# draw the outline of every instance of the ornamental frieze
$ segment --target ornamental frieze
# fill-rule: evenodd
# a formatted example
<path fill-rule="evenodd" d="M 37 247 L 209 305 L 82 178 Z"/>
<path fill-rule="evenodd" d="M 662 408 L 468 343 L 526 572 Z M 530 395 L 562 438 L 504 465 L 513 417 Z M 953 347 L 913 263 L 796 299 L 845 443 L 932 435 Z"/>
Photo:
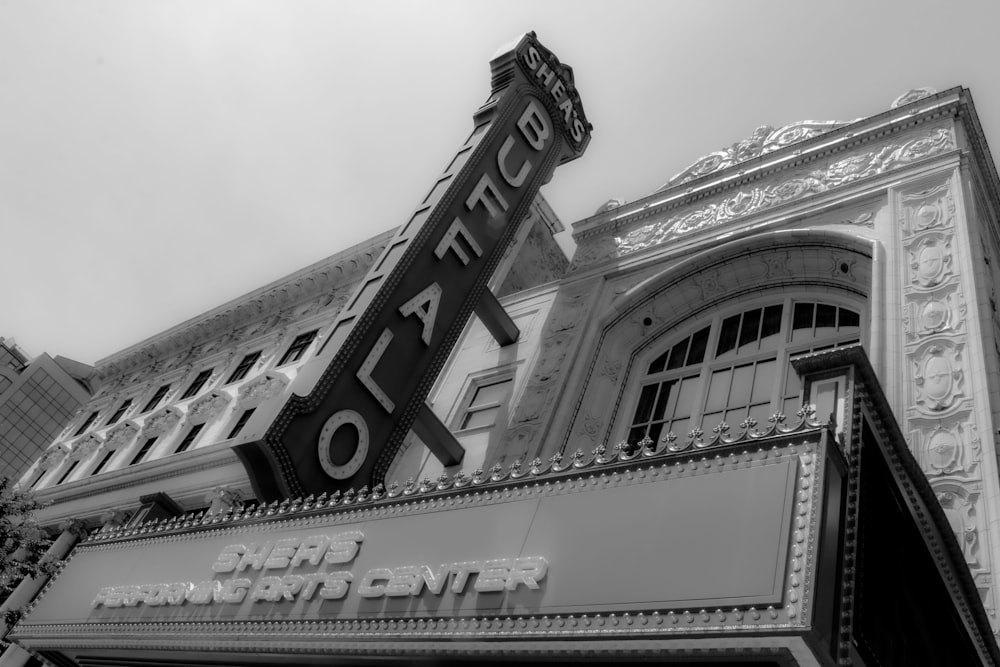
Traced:
<path fill-rule="evenodd" d="M 735 143 L 724 149 L 706 155 L 670 179 L 660 190 L 690 181 L 705 175 L 721 171 L 734 165 L 820 135 L 850 124 L 856 121 L 820 121 L 804 120 L 776 129 L 767 125 L 757 128 L 751 137 Z"/>
<path fill-rule="evenodd" d="M 956 145 L 951 131 L 946 128 L 936 128 L 908 141 L 885 144 L 879 148 L 847 156 L 828 163 L 822 168 L 800 173 L 780 181 L 739 190 L 735 193 L 702 207 L 650 223 L 614 238 L 616 255 L 621 256 L 658 246 L 672 239 L 708 229 L 788 203 L 800 200 L 812 195 L 826 192 L 834 188 L 887 172 L 923 158 L 954 149 Z M 941 213 L 929 206 L 921 214 L 928 223 Z"/>

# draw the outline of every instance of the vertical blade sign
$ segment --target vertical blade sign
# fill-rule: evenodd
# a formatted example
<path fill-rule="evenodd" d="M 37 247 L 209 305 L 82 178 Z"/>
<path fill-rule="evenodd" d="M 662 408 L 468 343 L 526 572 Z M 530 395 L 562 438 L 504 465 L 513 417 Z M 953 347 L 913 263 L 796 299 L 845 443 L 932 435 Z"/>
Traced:
<path fill-rule="evenodd" d="M 491 61 L 492 87 L 490 98 L 473 116 L 474 128 L 423 201 L 390 242 L 339 316 L 318 355 L 308 362 L 291 388 L 294 392 L 260 440 L 236 446 L 260 500 L 271 500 L 379 483 L 411 427 L 436 378 L 541 186 L 549 180 L 556 166 L 581 156 L 589 142 L 591 129 L 574 86 L 572 72 L 529 33 Z"/>

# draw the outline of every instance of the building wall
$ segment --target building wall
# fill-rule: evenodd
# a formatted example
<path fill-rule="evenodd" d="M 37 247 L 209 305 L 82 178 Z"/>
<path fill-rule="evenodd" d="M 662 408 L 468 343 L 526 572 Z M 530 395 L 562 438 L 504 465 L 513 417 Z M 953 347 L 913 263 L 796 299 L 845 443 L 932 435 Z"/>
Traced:
<path fill-rule="evenodd" d="M 655 193 L 632 203 L 613 201 L 573 227 L 578 251 L 565 271 L 554 258 L 538 225 L 551 216 L 540 205 L 495 280 L 494 289 L 509 285 L 502 302 L 522 331 L 517 344 L 498 347 L 476 320 L 471 321 L 430 396 L 431 408 L 467 448 L 462 464 L 444 469 L 412 435 L 391 467 L 387 483 L 416 484 L 443 475 L 474 475 L 495 466 L 522 466 L 614 448 L 663 447 L 692 452 L 764 429 L 763 418 L 779 422 L 798 406 L 845 419 L 839 387 L 815 385 L 809 394 L 782 391 L 790 358 L 816 345 L 839 345 L 857 337 L 865 348 L 898 422 L 948 517 L 995 628 L 997 590 L 993 572 L 1000 556 L 1000 487 L 994 437 L 1000 404 L 1000 325 L 995 290 L 1000 251 L 996 214 L 1000 187 L 967 90 L 904 96 L 888 112 L 852 123 L 809 121 L 766 131 L 697 162 Z M 44 521 L 138 507 L 140 496 L 164 490 L 186 510 L 209 506 L 221 485 L 246 498 L 250 488 L 230 446 L 261 435 L 289 396 L 289 387 L 310 357 L 284 366 L 277 362 L 297 335 L 315 328 L 319 340 L 388 237 L 381 236 L 98 363 L 107 384 L 58 438 L 23 481 L 46 469 L 37 487 L 39 498 L 56 502 L 41 513 Z M 699 423 L 646 444 L 632 436 L 653 361 L 705 327 L 710 327 L 707 349 L 719 352 L 727 317 L 783 303 L 782 336 L 794 337 L 796 304 L 813 304 L 857 314 L 856 332 L 826 331 L 817 319 L 807 341 L 784 340 L 773 348 L 776 372 L 764 401 L 738 423 Z M 766 352 L 738 352 L 690 366 L 698 388 L 691 418 L 708 413 L 715 374 Z M 494 412 L 479 427 L 462 428 L 480 387 L 510 379 Z M 243 381 L 225 382 L 241 358 L 260 349 L 261 359 Z M 186 400 L 180 395 L 200 371 L 213 369 L 203 390 Z M 148 415 L 139 408 L 164 383 L 172 392 Z M 200 423 L 205 430 L 187 452 L 173 453 L 185 434 Z M 236 419 L 251 406 L 256 411 L 236 438 L 227 437 Z M 144 460 L 129 466 L 138 449 L 154 434 L 158 439 Z M 116 424 L 106 424 L 110 413 L 131 397 L 133 405 Z M 107 452 L 116 452 L 100 475 L 92 472 Z M 81 423 L 96 410 L 101 417 L 79 434 Z M 81 462 L 61 485 L 55 483 L 76 459 Z"/>
<path fill-rule="evenodd" d="M 335 255 L 98 362 L 95 372 L 103 383 L 98 393 L 74 416 L 20 480 L 23 487 L 31 487 L 41 501 L 53 503 L 38 515 L 49 526 L 74 516 L 99 524 L 101 515 L 119 510 L 134 513 L 147 495 L 164 492 L 185 511 L 207 509 L 223 490 L 235 498 L 250 499 L 254 496 L 246 474 L 231 447 L 260 437 L 291 394 L 291 384 L 316 355 L 339 311 L 392 235 L 391 231 Z M 433 397 L 435 411 L 449 424 L 456 420 L 454 403 L 468 394 L 468 375 L 482 375 L 485 368 L 504 363 L 508 376 L 520 382 L 536 348 L 534 341 L 555 288 L 550 284 L 565 268 L 567 260 L 552 236 L 563 228 L 541 196 L 490 284 L 495 288 L 519 289 L 501 299 L 521 329 L 521 341 L 501 350 L 477 320 L 472 321 Z M 462 464 L 470 470 L 483 463 L 487 441 L 495 440 L 505 424 L 498 422 L 495 428 L 482 427 L 457 434 L 469 450 Z M 299 359 L 281 363 L 299 335 L 317 332 Z M 407 475 L 439 475 L 443 470 L 424 454 L 415 454 L 423 463 Z M 243 359 L 260 352 L 259 358 L 240 380 L 229 381 Z M 208 377 L 199 390 L 188 396 L 192 384 L 208 370 Z M 153 406 L 149 406 L 163 386 L 169 389 Z M 235 426 L 252 409 L 237 434 Z M 198 435 L 189 443 L 185 442 L 195 428 Z"/>

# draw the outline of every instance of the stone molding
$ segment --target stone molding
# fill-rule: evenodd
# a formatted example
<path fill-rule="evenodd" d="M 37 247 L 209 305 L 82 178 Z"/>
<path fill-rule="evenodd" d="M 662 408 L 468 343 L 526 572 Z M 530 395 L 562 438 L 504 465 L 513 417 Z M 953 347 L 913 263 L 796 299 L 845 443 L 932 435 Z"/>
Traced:
<path fill-rule="evenodd" d="M 212 390 L 207 393 L 190 404 L 187 414 L 188 422 L 192 424 L 199 424 L 207 422 L 223 412 L 233 399 L 228 393 L 218 390 Z"/>
<path fill-rule="evenodd" d="M 67 458 L 68 461 L 79 461 L 85 459 L 104 447 L 106 441 L 98 435 L 92 433 L 73 444 L 73 448 Z"/>
<path fill-rule="evenodd" d="M 672 177 L 658 191 L 691 181 L 706 175 L 724 170 L 735 165 L 851 124 L 864 119 L 856 119 L 851 121 L 822 121 L 804 120 L 784 126 L 776 130 L 771 126 L 766 125 L 758 127 L 751 136 L 719 151 L 714 152 L 700 158 L 691 165 Z"/>
<path fill-rule="evenodd" d="M 282 393 L 289 383 L 289 379 L 284 374 L 272 371 L 260 375 L 241 386 L 238 392 L 237 401 L 240 406 L 245 408 L 255 406 Z"/>
<path fill-rule="evenodd" d="M 182 419 L 182 415 L 178 409 L 171 406 L 160 409 L 146 419 L 141 430 L 141 437 L 151 437 L 158 436 L 168 431 L 178 424 Z"/>
<path fill-rule="evenodd" d="M 956 148 L 954 135 L 950 129 L 940 127 L 925 131 L 918 136 L 902 142 L 887 142 L 877 148 L 852 153 L 827 162 L 824 166 L 808 171 L 803 171 L 776 181 L 743 189 L 691 210 L 649 223 L 614 237 L 611 254 L 618 257 L 661 245 L 676 238 L 719 226 L 788 203 L 826 192 L 840 186 L 887 172 L 917 160 Z M 586 252 L 578 259 L 574 257 L 574 265 L 603 258 Z"/>
<path fill-rule="evenodd" d="M 108 450 L 115 450 L 126 447 L 141 430 L 134 421 L 128 420 L 117 425 L 106 434 L 105 443 Z"/>
<path fill-rule="evenodd" d="M 39 461 L 39 466 L 43 469 L 49 469 L 62 463 L 66 458 L 70 452 L 69 448 L 61 444 L 57 444 L 49 448 L 42 456 Z"/>

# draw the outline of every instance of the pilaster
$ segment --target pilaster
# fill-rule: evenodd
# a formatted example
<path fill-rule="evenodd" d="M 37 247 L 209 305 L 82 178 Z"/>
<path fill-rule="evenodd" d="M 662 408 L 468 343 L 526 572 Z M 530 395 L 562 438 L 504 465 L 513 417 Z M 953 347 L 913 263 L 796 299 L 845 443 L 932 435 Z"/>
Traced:
<path fill-rule="evenodd" d="M 892 188 L 890 200 L 893 211 L 888 252 L 891 258 L 886 289 L 897 294 L 899 310 L 886 316 L 901 318 L 900 336 L 887 342 L 888 358 L 887 391 L 910 448 L 932 486 L 954 532 L 993 625 L 997 627 L 996 607 L 998 596 L 992 573 L 1000 559 L 996 546 L 1000 541 L 995 525 L 999 510 L 996 489 L 998 481 L 993 440 L 979 435 L 993 431 L 981 318 L 975 305 L 977 286 L 981 278 L 962 194 L 962 175 L 951 161 L 936 172 Z"/>

